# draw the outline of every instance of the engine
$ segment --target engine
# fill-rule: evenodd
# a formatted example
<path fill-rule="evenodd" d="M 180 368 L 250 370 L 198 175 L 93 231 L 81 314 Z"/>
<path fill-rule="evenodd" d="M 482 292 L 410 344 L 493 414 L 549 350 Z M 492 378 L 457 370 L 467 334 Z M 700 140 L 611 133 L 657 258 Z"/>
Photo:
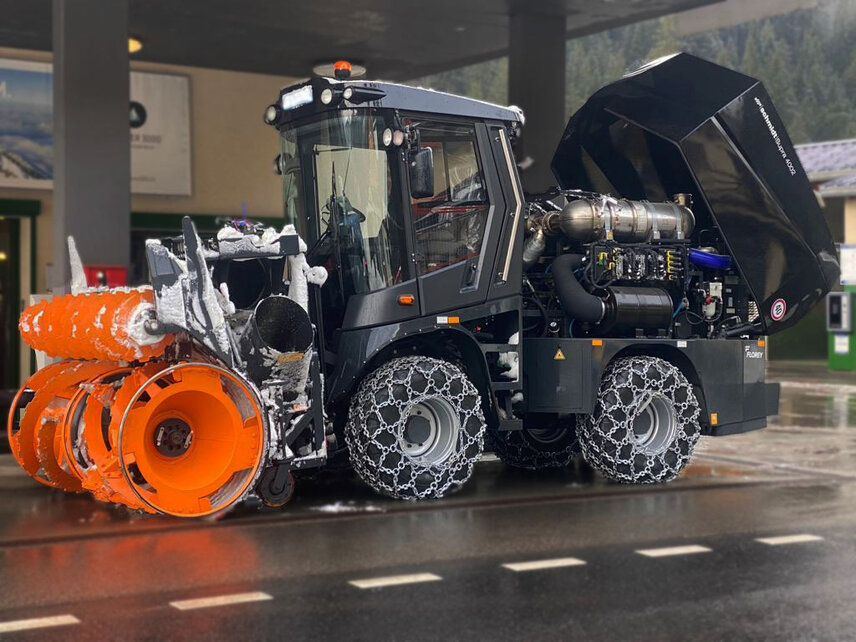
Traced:
<path fill-rule="evenodd" d="M 764 330 L 757 323 L 758 309 L 715 228 L 697 228 L 690 194 L 677 194 L 671 202 L 636 201 L 567 189 L 543 195 L 530 201 L 523 257 L 530 333 L 567 337 L 598 336 L 678 338 L 756 336 Z"/>

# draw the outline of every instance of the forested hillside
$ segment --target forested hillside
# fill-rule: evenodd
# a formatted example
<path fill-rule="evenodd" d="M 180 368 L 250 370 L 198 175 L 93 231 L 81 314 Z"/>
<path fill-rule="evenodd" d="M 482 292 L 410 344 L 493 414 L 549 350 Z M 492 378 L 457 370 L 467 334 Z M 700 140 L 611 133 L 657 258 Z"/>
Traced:
<path fill-rule="evenodd" d="M 567 47 L 567 79 L 566 88 L 568 113 L 578 108 L 590 94 L 606 83 L 650 60 L 675 51 L 683 50 L 737 69 L 763 80 L 787 126 L 794 143 L 856 137 L 856 0 L 822 0 L 818 7 L 715 31 L 681 38 L 675 33 L 674 18 L 665 17 L 569 41 Z M 501 103 L 507 103 L 507 59 L 500 59 L 419 79 L 412 83 Z"/>

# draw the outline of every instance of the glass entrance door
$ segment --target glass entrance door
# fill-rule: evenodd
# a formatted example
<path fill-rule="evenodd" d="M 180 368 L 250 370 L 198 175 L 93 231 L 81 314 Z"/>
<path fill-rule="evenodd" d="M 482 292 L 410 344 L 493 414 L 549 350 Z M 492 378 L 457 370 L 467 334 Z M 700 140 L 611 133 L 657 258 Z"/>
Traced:
<path fill-rule="evenodd" d="M 20 384 L 20 367 L 19 363 L 20 341 L 17 326 L 21 303 L 20 283 L 21 279 L 20 252 L 20 221 L 14 218 L 2 217 L 0 221 L 0 390 L 9 390 L 17 388 Z"/>

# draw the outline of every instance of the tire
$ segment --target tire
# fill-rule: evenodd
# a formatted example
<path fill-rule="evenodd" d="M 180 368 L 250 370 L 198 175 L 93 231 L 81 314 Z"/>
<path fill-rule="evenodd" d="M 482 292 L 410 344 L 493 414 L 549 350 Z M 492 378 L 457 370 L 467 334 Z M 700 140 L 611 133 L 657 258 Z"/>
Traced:
<path fill-rule="evenodd" d="M 493 434 L 491 441 L 494 452 L 504 464 L 513 467 L 534 470 L 567 467 L 580 451 L 574 425 L 563 425 L 558 423 L 540 428 L 525 428 L 521 430 L 505 431 L 498 431 Z"/>
<path fill-rule="evenodd" d="M 351 405 L 345 436 L 352 465 L 362 480 L 377 492 L 394 498 L 409 499 L 439 498 L 460 488 L 469 478 L 483 450 L 485 425 L 479 392 L 460 368 L 445 361 L 426 357 L 414 356 L 393 359 L 370 374 L 363 380 Z"/>
<path fill-rule="evenodd" d="M 593 467 L 609 479 L 624 483 L 652 483 L 669 481 L 677 476 L 689 461 L 701 430 L 699 423 L 700 407 L 691 384 L 677 367 L 660 358 L 638 356 L 619 359 L 609 365 L 604 374 L 593 414 L 580 417 L 578 432 L 584 458 Z"/>

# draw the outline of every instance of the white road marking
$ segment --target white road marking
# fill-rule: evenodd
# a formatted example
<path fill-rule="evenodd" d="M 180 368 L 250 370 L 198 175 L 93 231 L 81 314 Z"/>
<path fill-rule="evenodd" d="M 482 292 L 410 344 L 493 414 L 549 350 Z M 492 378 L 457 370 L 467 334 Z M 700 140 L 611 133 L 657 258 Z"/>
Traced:
<path fill-rule="evenodd" d="M 711 552 L 711 549 L 703 546 L 695 545 L 686 545 L 684 546 L 667 547 L 663 548 L 647 549 L 636 550 L 636 553 L 647 557 L 654 558 L 692 554 Z"/>
<path fill-rule="evenodd" d="M 263 592 L 251 592 L 217 596 L 203 598 L 184 600 L 170 602 L 171 606 L 179 610 L 188 610 L 213 607 L 252 602 L 272 600 L 272 596 Z"/>
<path fill-rule="evenodd" d="M 757 538 L 756 541 L 765 544 L 773 546 L 800 543 L 819 541 L 825 539 L 822 537 L 810 534 L 796 534 L 792 535 L 780 536 L 764 538 Z"/>
<path fill-rule="evenodd" d="M 63 615 L 37 618 L 0 622 L 0 633 L 4 633 L 34 629 L 76 624 L 81 623 L 75 616 L 67 614 Z"/>
<path fill-rule="evenodd" d="M 443 580 L 440 576 L 430 573 L 419 573 L 413 574 L 382 577 L 349 581 L 349 584 L 361 589 L 376 588 L 409 584 Z"/>
<path fill-rule="evenodd" d="M 565 558 L 560 558 L 522 562 L 502 564 L 503 567 L 512 571 L 520 572 L 546 569 L 555 568 L 577 566 L 585 565 L 586 561 L 572 557 L 567 557 Z"/>

